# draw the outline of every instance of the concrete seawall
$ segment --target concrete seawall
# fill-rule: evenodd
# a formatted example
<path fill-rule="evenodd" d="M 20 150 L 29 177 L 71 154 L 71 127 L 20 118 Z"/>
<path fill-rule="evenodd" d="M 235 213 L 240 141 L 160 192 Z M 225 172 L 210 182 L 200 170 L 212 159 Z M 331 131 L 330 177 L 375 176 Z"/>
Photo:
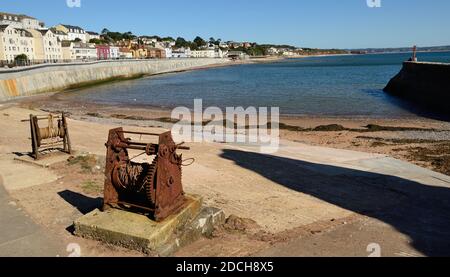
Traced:
<path fill-rule="evenodd" d="M 450 64 L 438 63 L 414 62 L 405 62 L 402 69 L 388 84 L 384 90 L 386 92 L 414 102 L 419 104 L 450 115 Z"/>
<path fill-rule="evenodd" d="M 79 86 L 93 84 L 98 82 L 124 78 L 130 78 L 142 76 L 181 71 L 219 64 L 225 64 L 230 61 L 226 59 L 206 59 L 141 60 L 107 61 L 102 61 L 89 63 L 57 64 L 7 70 L 0 70 L 0 102 L 10 100 L 19 97 L 35 95 L 40 93 L 55 92 Z"/>

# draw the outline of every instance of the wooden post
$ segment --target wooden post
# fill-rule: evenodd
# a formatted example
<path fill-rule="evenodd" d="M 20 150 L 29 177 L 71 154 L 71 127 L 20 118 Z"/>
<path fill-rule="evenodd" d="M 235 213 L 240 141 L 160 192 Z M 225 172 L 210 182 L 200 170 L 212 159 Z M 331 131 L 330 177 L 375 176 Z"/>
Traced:
<path fill-rule="evenodd" d="M 63 127 L 65 132 L 64 145 L 64 149 L 67 153 L 71 155 L 72 154 L 71 143 L 69 133 L 68 126 L 66 118 L 65 113 L 62 114 Z M 67 146 L 67 150 L 66 148 Z"/>
<path fill-rule="evenodd" d="M 31 113 L 30 115 L 30 124 L 31 132 L 32 138 L 31 136 L 32 142 L 32 155 L 37 161 L 39 158 L 39 150 L 37 134 L 37 128 L 35 118 Z"/>

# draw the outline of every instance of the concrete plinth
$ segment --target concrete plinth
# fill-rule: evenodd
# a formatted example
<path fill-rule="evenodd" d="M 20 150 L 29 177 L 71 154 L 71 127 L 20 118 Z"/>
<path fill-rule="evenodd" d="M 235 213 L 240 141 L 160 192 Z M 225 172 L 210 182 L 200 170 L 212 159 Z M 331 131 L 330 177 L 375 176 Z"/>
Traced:
<path fill-rule="evenodd" d="M 187 196 L 188 200 L 184 209 L 177 214 L 171 216 L 164 221 L 159 223 L 151 220 L 146 216 L 115 209 L 113 209 L 103 212 L 96 210 L 82 217 L 74 222 L 75 230 L 75 235 L 82 237 L 101 241 L 110 244 L 116 245 L 150 254 L 155 252 L 162 256 L 169 256 L 179 248 L 192 242 L 201 236 L 211 234 L 214 228 L 213 225 L 220 223 L 224 220 L 224 216 L 223 212 L 213 209 L 208 209 L 202 208 L 202 199 L 197 196 Z"/>

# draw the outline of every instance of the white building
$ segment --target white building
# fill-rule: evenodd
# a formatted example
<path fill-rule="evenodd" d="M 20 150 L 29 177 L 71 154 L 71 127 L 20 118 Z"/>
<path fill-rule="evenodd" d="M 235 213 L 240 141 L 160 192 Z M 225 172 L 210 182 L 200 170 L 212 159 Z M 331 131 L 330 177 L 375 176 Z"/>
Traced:
<path fill-rule="evenodd" d="M 222 50 L 221 48 L 217 47 L 215 50 L 215 58 L 222 58 L 226 57 L 226 56 L 228 52 L 228 50 Z"/>
<path fill-rule="evenodd" d="M 165 40 L 160 42 L 164 48 L 170 48 L 175 46 L 176 44 L 176 42 L 172 40 Z"/>
<path fill-rule="evenodd" d="M 282 55 L 285 56 L 290 57 L 288 56 L 293 56 L 296 54 L 292 51 L 290 50 L 286 50 L 282 52 Z"/>
<path fill-rule="evenodd" d="M 115 46 L 110 46 L 110 59 L 119 59 L 121 56 L 120 52 L 120 48 Z"/>
<path fill-rule="evenodd" d="M 100 34 L 99 34 L 95 32 L 87 31 L 86 34 L 86 38 L 87 42 L 88 42 L 93 39 L 100 39 Z"/>
<path fill-rule="evenodd" d="M 61 42 L 53 31 L 49 30 L 40 30 L 41 33 L 43 37 L 44 55 L 46 61 L 51 61 L 55 62 L 62 59 L 62 51 Z"/>
<path fill-rule="evenodd" d="M 64 60 L 79 61 L 90 61 L 97 60 L 97 50 L 95 46 L 95 44 L 78 42 L 64 41 L 62 44 L 62 48 L 63 58 Z"/>
<path fill-rule="evenodd" d="M 270 47 L 267 51 L 268 54 L 271 55 L 277 55 L 279 54 L 279 50 L 278 49 L 274 47 Z"/>
<path fill-rule="evenodd" d="M 153 46 L 157 43 L 157 39 L 156 38 L 152 38 L 143 36 L 144 37 L 139 37 L 139 41 L 140 40 L 142 44 L 147 45 L 153 45 Z"/>
<path fill-rule="evenodd" d="M 172 48 L 165 48 L 165 57 L 168 58 L 172 58 L 172 51 L 173 53 Z"/>
<path fill-rule="evenodd" d="M 10 25 L 15 28 L 20 29 L 40 29 L 44 27 L 44 23 L 39 22 L 37 19 L 26 15 L 22 15 L 12 14 L 0 12 L 0 25 Z"/>
<path fill-rule="evenodd" d="M 191 57 L 191 50 L 188 48 L 181 48 L 179 49 L 172 49 L 172 52 L 171 57 L 174 58 L 187 58 Z"/>
<path fill-rule="evenodd" d="M 28 29 L 28 30 L 32 35 L 34 39 L 34 52 L 35 58 L 37 62 L 57 62 L 62 60 L 62 51 L 61 42 L 53 31 L 48 29 L 44 30 L 40 30 Z"/>
<path fill-rule="evenodd" d="M 24 29 L 17 29 L 10 25 L 0 25 L 0 61 L 13 62 L 18 55 L 25 54 L 29 60 L 35 60 L 34 50 L 34 39 L 32 34 L 28 31 Z"/>
<path fill-rule="evenodd" d="M 225 42 L 220 42 L 219 45 L 220 48 L 229 48 L 228 44 Z"/>
<path fill-rule="evenodd" d="M 67 34 L 68 38 L 68 40 L 73 41 L 80 40 L 85 43 L 87 42 L 87 34 L 85 30 L 78 26 L 66 25 L 61 24 L 54 27 L 54 28 Z"/>
<path fill-rule="evenodd" d="M 229 51 L 226 56 L 229 58 L 235 59 L 246 60 L 250 58 L 249 55 L 248 55 L 241 51 Z"/>
<path fill-rule="evenodd" d="M 216 56 L 215 50 L 213 49 L 205 49 L 203 50 L 191 50 L 191 54 L 190 57 L 195 58 L 215 58 Z"/>
<path fill-rule="evenodd" d="M 133 58 L 133 54 L 132 50 L 128 49 L 130 48 L 122 47 L 124 48 L 119 48 L 119 54 L 121 59 L 131 59 Z"/>
<path fill-rule="evenodd" d="M 52 32 L 56 35 L 59 40 L 59 41 L 63 42 L 61 41 L 69 41 L 69 37 L 68 34 L 62 31 L 58 30 L 55 28 L 51 28 L 49 29 L 53 31 Z"/>

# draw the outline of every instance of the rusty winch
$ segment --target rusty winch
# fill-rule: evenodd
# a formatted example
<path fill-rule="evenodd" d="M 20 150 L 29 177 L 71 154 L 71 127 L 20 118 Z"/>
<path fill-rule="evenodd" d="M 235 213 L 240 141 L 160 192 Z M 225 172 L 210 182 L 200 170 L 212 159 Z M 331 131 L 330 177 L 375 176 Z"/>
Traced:
<path fill-rule="evenodd" d="M 190 150 L 190 148 L 177 145 L 174 141 L 170 132 L 158 134 L 125 131 L 121 128 L 110 130 L 108 142 L 106 144 L 107 149 L 106 166 L 106 174 L 104 194 L 104 210 L 111 208 L 125 209 L 144 213 L 157 221 L 161 221 L 180 210 L 186 202 L 182 185 L 182 155 L 177 154 L 177 150 Z M 129 155 L 128 150 L 139 150 L 144 152 L 140 155 L 155 156 L 152 163 L 141 163 L 133 162 Z M 148 143 L 144 142 L 137 142 L 125 137 L 125 135 L 152 136 L 159 137 L 159 144 Z"/>
<path fill-rule="evenodd" d="M 23 122 L 30 122 L 31 135 L 32 147 L 32 152 L 31 154 L 33 158 L 38 159 L 40 158 L 40 153 L 46 150 L 52 150 L 62 146 L 62 151 L 70 154 L 72 153 L 68 127 L 66 117 L 64 113 L 62 113 L 61 116 L 56 116 L 52 114 L 41 116 L 30 115 L 30 120 L 23 120 Z M 48 123 L 47 127 L 41 128 L 39 124 L 40 121 L 47 121 Z"/>

